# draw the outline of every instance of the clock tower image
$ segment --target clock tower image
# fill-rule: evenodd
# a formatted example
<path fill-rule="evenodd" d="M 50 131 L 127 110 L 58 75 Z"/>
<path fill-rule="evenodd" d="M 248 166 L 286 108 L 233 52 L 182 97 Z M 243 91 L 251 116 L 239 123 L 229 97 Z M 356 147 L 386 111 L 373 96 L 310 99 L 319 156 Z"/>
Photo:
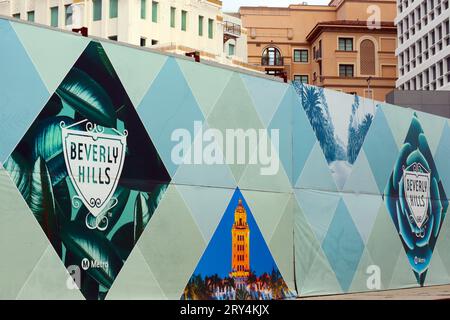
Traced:
<path fill-rule="evenodd" d="M 250 230 L 247 221 L 247 214 L 240 198 L 234 214 L 234 223 L 231 230 L 232 236 L 232 270 L 230 273 L 230 277 L 234 278 L 236 288 L 244 288 L 250 272 L 250 261 L 249 240 Z"/>

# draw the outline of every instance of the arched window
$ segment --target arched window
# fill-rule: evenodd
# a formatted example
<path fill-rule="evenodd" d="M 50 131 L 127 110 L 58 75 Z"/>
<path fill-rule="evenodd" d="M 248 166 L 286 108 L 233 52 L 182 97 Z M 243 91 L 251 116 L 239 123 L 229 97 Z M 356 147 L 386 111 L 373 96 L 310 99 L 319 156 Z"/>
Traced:
<path fill-rule="evenodd" d="M 375 75 L 375 46 L 373 42 L 371 40 L 365 39 L 360 44 L 360 73 L 363 75 Z"/>
<path fill-rule="evenodd" d="M 262 65 L 269 66 L 282 66 L 283 64 L 283 60 L 280 52 L 278 48 L 274 47 L 268 47 L 263 51 L 262 58 Z"/>

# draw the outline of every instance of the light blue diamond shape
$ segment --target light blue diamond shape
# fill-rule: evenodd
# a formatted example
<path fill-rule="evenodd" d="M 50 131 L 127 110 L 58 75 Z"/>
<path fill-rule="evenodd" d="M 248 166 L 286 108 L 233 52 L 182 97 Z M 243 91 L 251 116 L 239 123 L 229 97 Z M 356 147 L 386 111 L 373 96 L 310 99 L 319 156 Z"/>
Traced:
<path fill-rule="evenodd" d="M 398 148 L 393 136 L 385 115 L 382 109 L 378 109 L 370 129 L 369 130 L 364 143 L 363 147 L 379 190 L 382 193 L 391 173 L 391 169 L 394 165 L 398 155 Z"/>
<path fill-rule="evenodd" d="M 448 123 L 446 123 L 443 130 L 442 134 L 434 159 L 436 167 L 442 180 L 441 180 L 445 191 L 448 192 L 450 189 L 450 168 L 449 164 L 450 146 L 449 142 L 450 140 L 450 127 Z"/>
<path fill-rule="evenodd" d="M 190 131 L 191 139 L 195 136 L 194 127 L 194 122 L 199 120 L 202 124 L 204 120 L 203 115 L 174 57 L 169 57 L 160 72 L 145 95 L 137 109 L 138 114 L 149 135 L 154 143 L 171 177 L 173 177 L 179 165 L 172 160 L 171 155 L 172 148 L 177 144 L 171 138 L 172 133 L 177 129 L 184 129 Z"/>
<path fill-rule="evenodd" d="M 322 244 L 322 247 L 338 280 L 343 291 L 347 292 L 351 284 L 354 275 L 357 269 L 362 253 L 364 249 L 364 245 L 360 235 L 342 199 L 341 199 L 338 205 L 333 219 L 328 230 L 328 232 Z"/>

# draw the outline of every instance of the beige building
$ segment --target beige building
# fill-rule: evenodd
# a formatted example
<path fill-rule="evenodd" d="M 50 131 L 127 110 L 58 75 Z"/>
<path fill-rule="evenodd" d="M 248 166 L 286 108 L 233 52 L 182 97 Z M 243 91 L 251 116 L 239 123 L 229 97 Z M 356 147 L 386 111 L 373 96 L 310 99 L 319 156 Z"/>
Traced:
<path fill-rule="evenodd" d="M 292 5 L 283 8 L 265 7 L 241 7 L 239 12 L 244 26 L 248 31 L 248 62 L 257 66 L 261 71 L 286 78 L 345 92 L 373 98 L 384 101 L 386 94 L 394 88 L 397 77 L 397 59 L 395 55 L 397 33 L 394 21 L 396 14 L 396 0 L 333 0 L 327 5 Z"/>
<path fill-rule="evenodd" d="M 198 51 L 202 59 L 208 59 L 230 65 L 246 66 L 247 58 L 247 37 L 246 30 L 242 28 L 240 18 L 222 12 L 222 2 L 218 0 L 0 0 L 0 14 L 68 30 L 81 27 L 87 27 L 89 35 L 96 36 L 140 46 L 153 48 L 183 54 L 187 52 Z"/>

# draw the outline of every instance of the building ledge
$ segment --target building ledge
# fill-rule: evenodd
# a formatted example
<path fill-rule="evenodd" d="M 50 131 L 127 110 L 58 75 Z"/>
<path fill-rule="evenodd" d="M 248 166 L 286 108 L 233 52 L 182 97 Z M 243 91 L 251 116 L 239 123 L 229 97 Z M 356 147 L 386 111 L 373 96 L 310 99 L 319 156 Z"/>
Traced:
<path fill-rule="evenodd" d="M 306 37 L 306 40 L 311 43 L 324 31 L 329 30 L 340 31 L 344 30 L 361 31 L 367 31 L 368 27 L 366 21 L 354 20 L 337 20 L 335 21 L 325 21 L 317 23 L 316 25 L 309 33 Z M 397 33 L 397 29 L 393 22 L 387 21 L 380 21 L 380 29 L 369 30 L 374 33 L 381 32 Z"/>
<path fill-rule="evenodd" d="M 218 6 L 222 7 L 222 1 L 218 0 L 206 0 L 207 2 Z"/>

